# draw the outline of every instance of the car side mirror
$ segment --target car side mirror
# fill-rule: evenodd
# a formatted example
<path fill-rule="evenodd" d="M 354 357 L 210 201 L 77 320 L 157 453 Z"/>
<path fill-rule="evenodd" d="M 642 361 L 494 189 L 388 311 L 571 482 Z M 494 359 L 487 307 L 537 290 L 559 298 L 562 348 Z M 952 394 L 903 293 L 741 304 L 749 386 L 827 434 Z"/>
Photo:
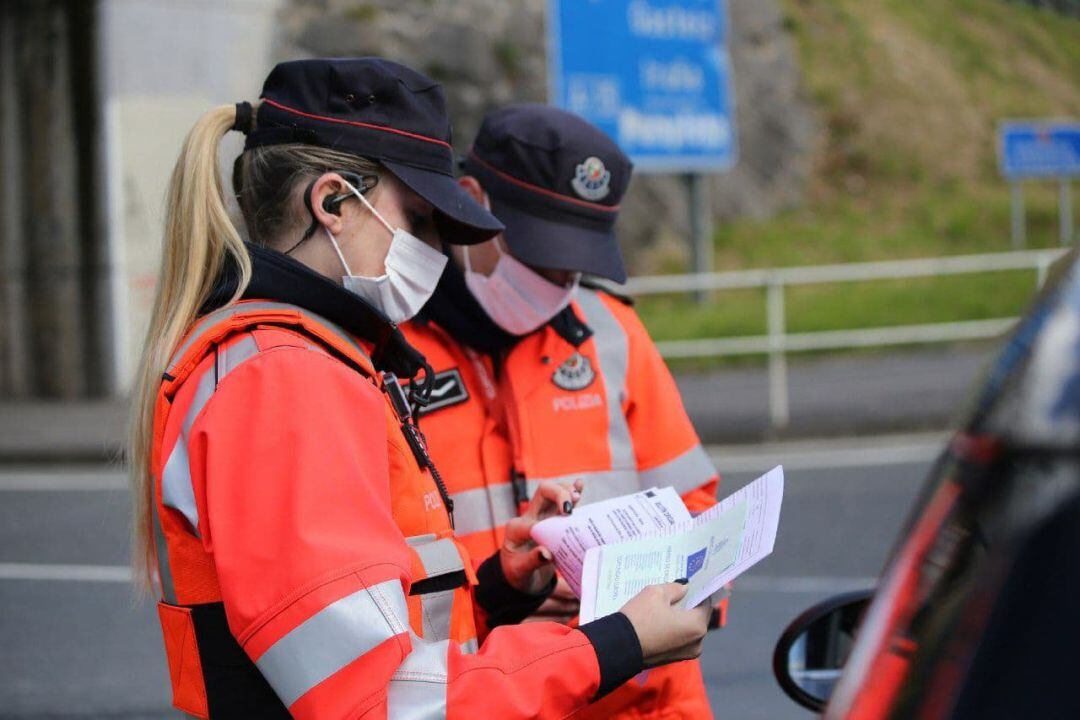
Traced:
<path fill-rule="evenodd" d="M 873 589 L 837 595 L 812 607 L 797 617 L 785 630 L 778 641 L 773 656 L 773 670 L 779 684 L 786 694 L 799 704 L 817 713 L 824 709 L 838 680 L 853 644 L 856 630 L 873 594 Z"/>

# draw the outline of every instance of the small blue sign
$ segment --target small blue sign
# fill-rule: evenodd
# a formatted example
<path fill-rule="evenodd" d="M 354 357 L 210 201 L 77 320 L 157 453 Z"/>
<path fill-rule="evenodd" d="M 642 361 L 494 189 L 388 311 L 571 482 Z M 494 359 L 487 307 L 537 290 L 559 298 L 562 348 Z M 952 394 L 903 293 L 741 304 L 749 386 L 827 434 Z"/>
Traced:
<path fill-rule="evenodd" d="M 727 170 L 736 162 L 735 102 L 727 40 L 729 32 L 725 0 L 548 0 L 548 66 L 551 103 L 580 115 L 607 132 L 631 158 L 638 170 L 661 172 Z"/>
<path fill-rule="evenodd" d="M 1004 122 L 999 129 L 999 160 L 1001 172 L 1006 178 L 1017 180 L 1029 178 L 1066 178 L 1080 176 L 1080 123 L 1067 121 L 1047 121 L 1043 122 Z"/>

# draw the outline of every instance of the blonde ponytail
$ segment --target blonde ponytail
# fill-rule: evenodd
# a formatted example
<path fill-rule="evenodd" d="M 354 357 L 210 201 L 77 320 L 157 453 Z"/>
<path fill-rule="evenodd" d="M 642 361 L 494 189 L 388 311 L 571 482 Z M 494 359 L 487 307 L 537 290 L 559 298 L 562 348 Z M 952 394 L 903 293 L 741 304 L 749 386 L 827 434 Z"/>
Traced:
<path fill-rule="evenodd" d="M 202 116 L 188 134 L 172 174 L 168 191 L 161 266 L 153 309 L 140 364 L 133 398 L 128 456 L 133 496 L 133 565 L 143 587 L 150 589 L 154 573 L 151 461 L 155 404 L 161 381 L 171 355 L 196 318 L 199 310 L 207 300 L 227 261 L 231 261 L 239 270 L 239 283 L 232 302 L 240 297 L 250 280 L 251 264 L 242 240 L 227 211 L 218 169 L 218 149 L 221 138 L 231 129 L 236 119 L 236 106 L 228 105 L 213 109 Z"/>

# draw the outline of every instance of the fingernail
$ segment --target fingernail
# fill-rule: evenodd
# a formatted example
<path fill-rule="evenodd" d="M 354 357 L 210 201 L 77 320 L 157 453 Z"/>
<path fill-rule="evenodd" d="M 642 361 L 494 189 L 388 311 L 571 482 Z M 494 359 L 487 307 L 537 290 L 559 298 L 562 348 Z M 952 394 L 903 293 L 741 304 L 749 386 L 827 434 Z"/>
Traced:
<path fill-rule="evenodd" d="M 679 584 L 686 585 L 688 584 L 688 578 L 679 578 L 674 581 L 674 582 Z"/>
<path fill-rule="evenodd" d="M 564 501 L 563 506 L 563 510 L 565 514 L 571 514 L 573 509 L 573 504 L 569 501 Z"/>
<path fill-rule="evenodd" d="M 551 562 L 553 558 L 550 552 L 546 549 L 541 549 L 540 552 L 541 557 L 547 562 Z"/>

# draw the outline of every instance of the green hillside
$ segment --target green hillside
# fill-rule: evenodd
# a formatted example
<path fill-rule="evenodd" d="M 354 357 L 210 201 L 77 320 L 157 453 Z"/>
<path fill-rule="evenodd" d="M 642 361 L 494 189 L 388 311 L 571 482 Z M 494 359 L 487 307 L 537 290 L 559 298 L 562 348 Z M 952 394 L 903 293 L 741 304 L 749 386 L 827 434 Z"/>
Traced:
<path fill-rule="evenodd" d="M 797 44 L 806 91 L 818 110 L 822 132 L 820 157 L 802 207 L 765 221 L 742 220 L 719 227 L 716 236 L 716 265 L 719 270 L 947 255 L 1009 250 L 1009 188 L 997 173 L 994 139 L 998 122 L 1008 118 L 1080 117 L 1080 20 L 999 0 L 784 0 L 785 24 Z M 1033 287 L 1033 273 L 1007 273 L 975 278 L 860 286 L 842 285 L 793 290 L 789 298 L 790 324 L 793 331 L 1003 316 L 1021 311 Z M 764 330 L 764 308 L 759 293 L 722 293 L 712 306 L 693 307 L 683 298 L 654 298 L 640 304 L 647 323 L 657 337 L 668 338 L 757 333 Z M 1028 247 L 1057 246 L 1057 185 L 1032 183 L 1027 186 Z"/>

